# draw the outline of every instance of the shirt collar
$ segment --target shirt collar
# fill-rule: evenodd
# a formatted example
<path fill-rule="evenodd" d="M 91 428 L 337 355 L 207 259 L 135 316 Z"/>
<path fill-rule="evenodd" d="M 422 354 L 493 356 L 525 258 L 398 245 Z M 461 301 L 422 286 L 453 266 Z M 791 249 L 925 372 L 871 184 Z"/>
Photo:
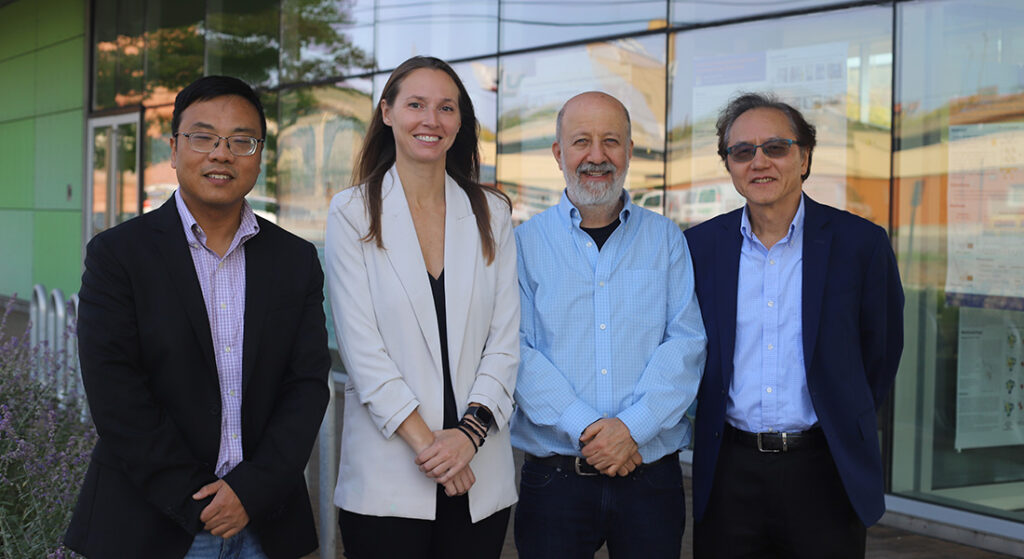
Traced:
<path fill-rule="evenodd" d="M 567 194 L 566 189 L 563 189 L 562 195 L 558 205 L 557 210 L 564 222 L 578 228 L 582 220 L 582 216 L 577 207 L 572 203 Z M 626 224 L 633 211 L 634 206 L 631 200 L 631 194 L 624 188 L 620 198 L 623 200 L 623 206 L 619 213 L 619 219 L 622 224 Z"/>
<path fill-rule="evenodd" d="M 801 195 L 798 209 L 793 219 L 790 224 L 787 235 L 778 242 L 782 243 L 788 243 L 793 239 L 795 235 L 802 233 L 805 211 L 804 196 Z M 743 237 L 751 241 L 756 241 L 755 237 L 752 231 L 752 227 L 749 218 L 749 209 L 747 205 L 744 205 L 741 215 L 740 232 Z"/>
<path fill-rule="evenodd" d="M 174 194 L 175 202 L 183 227 L 186 237 L 191 242 L 195 242 L 206 248 L 206 235 L 182 199 L 179 188 Z M 243 199 L 243 203 L 241 211 L 241 222 L 230 247 L 225 256 L 231 252 L 236 246 L 245 242 L 257 234 L 260 228 L 253 211 L 247 201 Z"/>

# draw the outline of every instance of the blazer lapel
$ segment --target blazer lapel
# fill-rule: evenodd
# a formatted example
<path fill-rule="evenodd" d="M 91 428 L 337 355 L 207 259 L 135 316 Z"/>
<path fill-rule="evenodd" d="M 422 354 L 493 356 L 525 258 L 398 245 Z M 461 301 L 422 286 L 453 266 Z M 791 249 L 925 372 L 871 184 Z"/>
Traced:
<path fill-rule="evenodd" d="M 200 347 L 210 371 L 216 373 L 216 364 L 213 349 L 212 334 L 200 284 L 196 273 L 174 197 L 173 196 L 156 211 L 154 223 L 157 245 L 180 303 L 193 327 Z"/>
<path fill-rule="evenodd" d="M 256 362 L 258 347 L 268 308 L 266 302 L 278 300 L 274 295 L 272 286 L 280 280 L 275 277 L 278 269 L 273 265 L 271 248 L 268 244 L 266 235 L 257 234 L 244 243 L 243 247 L 245 252 L 245 306 L 243 324 L 242 393 L 244 394 Z"/>
<path fill-rule="evenodd" d="M 467 325 L 473 282 L 476 276 L 476 266 L 483 265 L 479 233 L 477 229 L 475 217 L 467 195 L 452 178 L 446 176 L 445 270 L 445 294 L 449 361 L 452 372 L 460 370 L 458 366 L 462 344 Z"/>
<path fill-rule="evenodd" d="M 802 320 L 805 369 L 809 372 L 816 344 L 825 285 L 831 244 L 832 233 L 828 218 L 820 205 L 804 195 L 805 205 L 805 214 L 802 283 Z"/>
<path fill-rule="evenodd" d="M 729 219 L 723 220 L 721 226 L 727 231 L 717 237 L 719 244 L 716 248 L 715 276 L 716 280 L 713 286 L 715 294 L 715 306 L 718 316 L 716 321 L 719 332 L 723 386 L 727 388 L 731 383 L 733 372 L 733 358 L 735 350 L 738 283 L 739 265 L 743 238 L 739 230 L 742 208 L 730 214 Z"/>
<path fill-rule="evenodd" d="M 401 283 L 413 309 L 419 327 L 430 352 L 439 375 L 441 370 L 440 340 L 436 314 L 426 268 L 406 197 L 396 170 L 393 166 L 383 179 L 382 188 L 382 220 L 381 235 L 386 255 Z"/>

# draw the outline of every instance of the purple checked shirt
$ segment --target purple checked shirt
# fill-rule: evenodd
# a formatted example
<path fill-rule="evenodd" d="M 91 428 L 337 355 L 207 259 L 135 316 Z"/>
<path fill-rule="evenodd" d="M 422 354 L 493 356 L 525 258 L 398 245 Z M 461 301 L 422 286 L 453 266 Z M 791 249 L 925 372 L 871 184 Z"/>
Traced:
<path fill-rule="evenodd" d="M 206 246 L 207 237 L 181 198 L 180 191 L 175 191 L 175 199 L 202 292 L 210 326 L 219 380 L 222 409 L 219 453 L 215 473 L 221 478 L 243 460 L 241 429 L 242 348 L 244 329 L 245 292 L 246 284 L 244 243 L 260 231 L 254 214 L 247 202 L 243 203 L 240 226 L 224 256 L 220 257 Z"/>

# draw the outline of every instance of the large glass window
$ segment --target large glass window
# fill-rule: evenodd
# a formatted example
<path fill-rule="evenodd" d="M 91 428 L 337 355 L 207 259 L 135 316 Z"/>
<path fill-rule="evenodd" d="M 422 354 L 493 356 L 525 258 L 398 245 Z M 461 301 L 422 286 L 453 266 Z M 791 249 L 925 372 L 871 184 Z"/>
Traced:
<path fill-rule="evenodd" d="M 665 35 L 654 35 L 520 55 L 504 58 L 500 82 L 498 142 L 497 150 L 498 182 L 512 198 L 514 219 L 524 220 L 558 202 L 565 182 L 550 149 L 555 139 L 556 116 L 562 105 L 576 94 L 591 90 L 607 92 L 622 101 L 630 112 L 634 145 L 627 186 L 635 197 L 661 187 L 664 183 L 665 61 Z"/>
<path fill-rule="evenodd" d="M 978 0 L 898 4 L 897 150 L 895 154 L 896 212 L 896 241 L 907 297 L 906 348 L 896 389 L 892 485 L 893 493 L 1024 521 L 1024 372 L 1024 264 L 1019 255 L 1024 244 L 1024 78 L 1024 6 L 1013 0 Z"/>
<path fill-rule="evenodd" d="M 92 81 L 92 110 L 101 110 L 139 103 L 143 96 L 143 67 L 144 51 L 143 26 L 143 5 L 135 0 L 97 0 L 94 9 L 95 22 L 93 35 L 92 54 L 94 77 Z"/>
<path fill-rule="evenodd" d="M 676 24 L 683 24 L 700 23 L 745 18 L 764 14 L 779 13 L 813 9 L 819 7 L 849 2 L 849 0 L 791 0 L 775 1 L 755 0 L 730 0 L 726 2 L 711 2 L 704 0 L 671 0 L 672 22 Z"/>
<path fill-rule="evenodd" d="M 145 4 L 145 91 L 144 104 L 151 106 L 173 103 L 174 97 L 179 90 L 203 75 L 204 61 L 204 40 L 202 31 L 205 14 L 205 0 L 178 0 L 172 4 L 164 0 L 148 0 Z"/>
<path fill-rule="evenodd" d="M 666 0 L 634 0 L 626 2 L 595 2 L 591 0 L 565 0 L 558 2 L 547 0 L 515 0 L 501 2 L 501 46 L 503 50 L 512 50 L 622 34 L 666 27 Z"/>
<path fill-rule="evenodd" d="M 310 82 L 373 69 L 373 2 L 356 2 L 349 0 L 281 0 L 281 43 L 280 62 L 283 82 Z"/>
<path fill-rule="evenodd" d="M 871 7 L 680 32 L 674 35 L 669 130 L 668 176 L 665 206 L 666 215 L 686 227 L 742 205 L 743 199 L 737 194 L 717 151 L 716 119 L 720 110 L 731 98 L 744 91 L 770 92 L 798 108 L 818 130 L 810 177 L 803 189 L 817 201 L 854 212 L 887 227 L 889 219 L 889 162 L 892 68 L 891 9 Z"/>
<path fill-rule="evenodd" d="M 376 38 L 375 51 L 378 67 L 390 70 L 412 55 L 429 55 L 444 59 L 463 59 L 491 55 L 497 52 L 498 23 L 498 0 L 437 0 L 426 2 L 410 2 L 406 0 L 376 0 Z"/>
<path fill-rule="evenodd" d="M 278 61 L 280 49 L 279 33 L 280 27 L 279 0 L 207 0 L 206 28 L 206 57 L 205 64 L 206 74 L 225 74 L 243 79 L 255 87 L 274 87 L 279 81 Z"/>

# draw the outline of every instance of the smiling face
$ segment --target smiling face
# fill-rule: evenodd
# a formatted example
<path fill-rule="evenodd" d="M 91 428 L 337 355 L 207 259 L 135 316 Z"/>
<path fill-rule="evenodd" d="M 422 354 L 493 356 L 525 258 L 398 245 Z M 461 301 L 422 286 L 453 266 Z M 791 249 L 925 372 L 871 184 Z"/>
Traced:
<path fill-rule="evenodd" d="M 401 82 L 393 105 L 389 105 L 385 100 L 380 101 L 383 123 L 392 128 L 396 150 L 396 159 L 400 164 L 417 163 L 440 163 L 443 167 L 447 152 L 454 142 L 461 124 L 461 117 L 459 109 L 459 91 L 453 80 L 442 70 L 420 68 L 409 73 Z"/>
<path fill-rule="evenodd" d="M 808 161 L 805 150 L 794 145 L 786 156 L 774 159 L 766 156 L 762 149 L 758 149 L 753 159 L 742 164 L 729 159 L 727 167 L 736 190 L 745 198 L 752 209 L 777 209 L 795 212 L 799 204 L 802 191 L 801 175 L 807 171 Z M 796 134 L 784 113 L 775 109 L 757 108 L 743 113 L 733 123 L 729 131 L 726 145 L 730 147 L 740 143 L 747 143 L 757 145 L 772 139 L 796 139 Z"/>
<path fill-rule="evenodd" d="M 602 206 L 617 203 L 621 195 L 632 152 L 633 143 L 629 137 L 627 118 L 623 107 L 618 101 L 607 95 L 599 93 L 585 93 L 568 101 L 562 114 L 561 135 L 552 146 L 552 151 L 566 180 L 568 197 L 577 206 Z"/>
<path fill-rule="evenodd" d="M 182 198 L 193 214 L 233 211 L 240 209 L 244 197 L 253 187 L 259 174 L 262 149 L 262 142 L 251 156 L 236 156 L 231 153 L 225 140 L 220 140 L 216 148 L 210 153 L 199 153 L 192 149 L 187 138 L 180 135 L 171 138 L 171 165 L 176 171 Z M 261 138 L 261 130 L 259 114 L 254 106 L 244 98 L 234 95 L 226 95 L 190 104 L 182 113 L 179 132 L 184 133 L 204 132 L 226 137 L 234 135 L 245 135 Z"/>

